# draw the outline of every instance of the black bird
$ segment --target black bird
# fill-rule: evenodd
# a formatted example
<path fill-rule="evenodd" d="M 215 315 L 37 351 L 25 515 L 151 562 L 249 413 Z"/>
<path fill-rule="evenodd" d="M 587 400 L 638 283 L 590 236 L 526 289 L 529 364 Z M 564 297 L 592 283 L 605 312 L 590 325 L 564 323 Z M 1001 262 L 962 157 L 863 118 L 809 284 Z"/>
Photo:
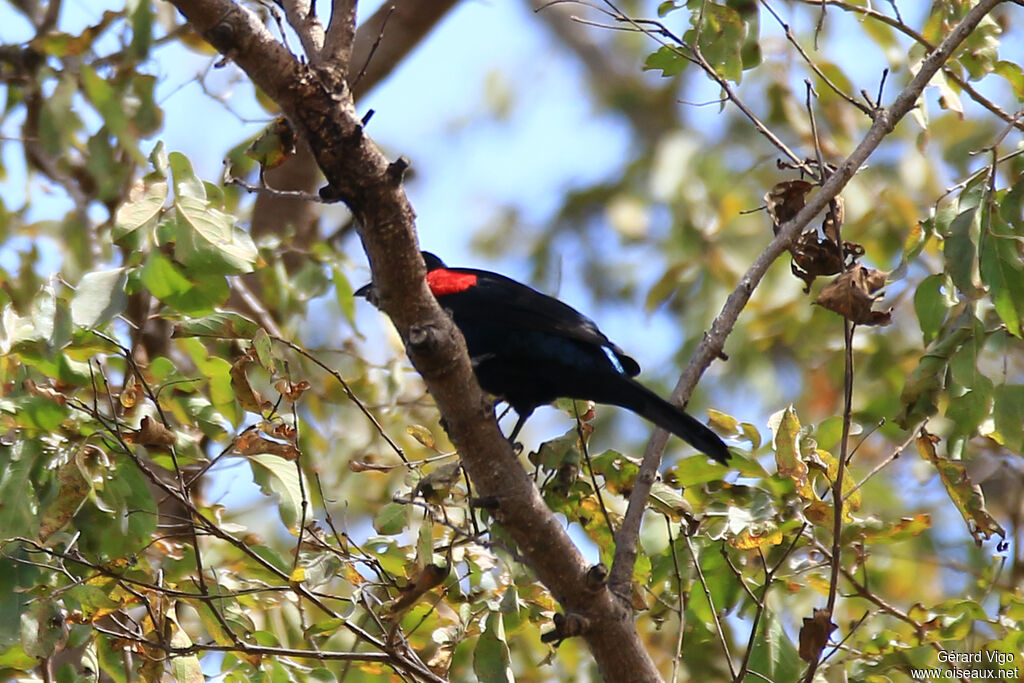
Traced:
<path fill-rule="evenodd" d="M 465 339 L 478 382 L 483 389 L 515 408 L 519 418 L 509 438 L 513 441 L 526 420 L 536 408 L 562 397 L 585 400 L 625 407 L 688 442 L 691 446 L 724 464 L 730 455 L 723 441 L 705 425 L 632 379 L 641 371 L 637 362 L 609 340 L 594 322 L 566 304 L 498 273 L 468 268 L 449 268 L 436 255 L 423 251 L 428 285 L 440 305 L 448 312 Z M 372 300 L 372 282 L 354 293 Z"/>

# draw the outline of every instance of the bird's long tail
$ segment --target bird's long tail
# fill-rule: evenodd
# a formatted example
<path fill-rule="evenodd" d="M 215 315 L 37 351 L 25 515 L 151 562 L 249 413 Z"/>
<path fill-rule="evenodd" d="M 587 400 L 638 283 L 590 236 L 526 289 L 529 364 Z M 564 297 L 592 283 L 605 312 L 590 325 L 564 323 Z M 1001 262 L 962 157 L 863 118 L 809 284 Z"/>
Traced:
<path fill-rule="evenodd" d="M 673 405 L 634 380 L 622 376 L 613 392 L 602 397 L 599 401 L 613 404 L 629 409 L 684 440 L 698 450 L 724 464 L 728 461 L 730 454 L 724 442 L 705 425 L 681 409 Z"/>

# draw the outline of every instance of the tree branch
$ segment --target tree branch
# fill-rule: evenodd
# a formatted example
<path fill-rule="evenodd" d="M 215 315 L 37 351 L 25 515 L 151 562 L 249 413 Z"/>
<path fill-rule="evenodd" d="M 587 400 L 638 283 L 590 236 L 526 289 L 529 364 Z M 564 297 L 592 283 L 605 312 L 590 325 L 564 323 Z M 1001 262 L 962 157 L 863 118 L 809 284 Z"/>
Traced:
<path fill-rule="evenodd" d="M 979 22 L 1004 0 L 981 0 L 922 62 L 920 70 L 889 107 L 876 109 L 873 113 L 873 123 L 853 152 L 848 156 L 795 217 L 781 227 L 778 233 L 750 267 L 729 297 L 679 379 L 672 393 L 671 400 L 680 405 L 685 405 L 702 374 L 722 352 L 725 341 L 753 292 L 772 264 L 815 216 L 822 212 L 845 187 L 882 141 L 913 108 L 933 76 L 950 58 L 955 50 L 977 26 Z M 616 550 L 609 580 L 612 591 L 628 593 L 637 554 L 636 546 L 641 522 L 669 434 L 657 428 L 648 442 L 623 521 L 615 537 Z"/>
<path fill-rule="evenodd" d="M 887 25 L 909 37 L 930 51 L 936 48 L 921 34 L 903 22 L 898 18 L 894 18 L 870 7 L 857 5 L 841 0 L 798 0 L 803 3 L 819 6 L 823 3 L 875 20 Z M 968 94 L 970 98 L 1005 122 L 1013 125 L 1019 130 L 1024 130 L 1024 122 L 1018 119 L 987 98 L 981 93 L 955 69 L 950 68 L 944 63 L 942 69 L 945 76 Z"/>
<path fill-rule="evenodd" d="M 458 0 L 393 0 L 383 4 L 374 14 L 360 25 L 353 44 L 349 81 L 355 99 L 359 99 L 394 70 L 397 65 L 413 50 L 434 27 L 456 4 Z"/>
<path fill-rule="evenodd" d="M 384 5 L 357 29 L 346 69 L 353 98 L 357 101 L 388 76 L 401 61 L 428 33 L 455 4 L 455 0 L 395 0 Z M 252 221 L 253 237 L 277 233 L 290 224 L 295 227 L 295 245 L 301 250 L 315 238 L 317 208 L 309 202 L 291 197 L 261 194 L 256 198 Z M 280 166 L 266 172 L 266 182 L 275 188 L 311 193 L 321 179 L 318 168 L 305 140 L 300 140 L 295 154 Z M 332 16 L 326 39 L 321 35 L 321 47 L 317 46 L 318 62 L 339 60 L 336 44 L 344 40 L 340 27 L 343 23 Z M 285 8 L 290 22 L 294 24 L 289 6 L 301 4 L 300 0 L 291 0 Z"/>
<path fill-rule="evenodd" d="M 424 265 L 418 251 L 413 211 L 402 188 L 401 176 L 407 162 L 390 163 L 363 130 L 348 85 L 337 69 L 301 63 L 278 43 L 250 12 L 229 0 L 171 0 L 204 38 L 223 54 L 232 58 L 267 95 L 275 100 L 309 144 L 329 184 L 320 191 L 323 196 L 344 201 L 354 215 L 371 266 L 381 308 L 391 317 L 412 361 L 436 401 L 450 435 L 482 499 L 492 502 L 491 516 L 515 542 L 526 562 L 580 628 L 606 681 L 660 681 L 656 667 L 642 645 L 629 608 L 599 582 L 588 581 L 588 565 L 541 496 L 498 429 L 491 404 L 477 384 L 461 335 L 426 287 Z"/>
<path fill-rule="evenodd" d="M 320 62 L 342 66 L 346 75 L 350 69 L 356 28 L 356 0 L 332 0 L 331 18 L 327 30 Z"/>
<path fill-rule="evenodd" d="M 306 56 L 311 62 L 319 62 L 325 39 L 323 26 L 315 12 L 315 8 L 310 0 L 282 0 L 280 4 L 284 11 L 286 19 L 299 38 Z"/>

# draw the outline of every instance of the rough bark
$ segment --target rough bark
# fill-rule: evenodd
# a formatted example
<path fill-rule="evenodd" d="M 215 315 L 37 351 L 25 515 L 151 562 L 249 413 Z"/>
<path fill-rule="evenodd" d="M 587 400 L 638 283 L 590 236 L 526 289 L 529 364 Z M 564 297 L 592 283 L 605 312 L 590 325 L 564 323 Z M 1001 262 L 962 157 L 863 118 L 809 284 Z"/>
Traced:
<path fill-rule="evenodd" d="M 357 101 L 385 79 L 455 5 L 457 0 L 396 0 L 383 5 L 360 25 L 351 44 L 351 66 L 348 78 L 353 99 Z M 319 212 L 315 204 L 297 198 L 266 193 L 258 196 L 253 210 L 252 231 L 254 237 L 277 233 L 290 224 L 295 228 L 295 248 L 300 252 L 316 238 Z M 276 189 L 313 193 L 322 178 L 308 145 L 300 142 L 296 154 L 280 166 L 266 172 L 266 184 Z M 351 34 L 339 27 L 341 23 L 332 19 L 321 46 L 316 46 L 318 34 L 316 29 L 303 30 L 306 13 L 296 10 L 287 14 L 300 36 L 311 34 L 303 43 L 305 51 L 321 49 L 323 56 L 314 61 L 330 63 L 336 59 L 335 51 L 339 42 Z M 305 7 L 309 3 L 293 2 L 284 6 L 299 5 Z M 288 258 L 285 264 L 291 273 L 293 265 Z M 299 18 L 293 19 L 292 14 L 300 14 Z"/>

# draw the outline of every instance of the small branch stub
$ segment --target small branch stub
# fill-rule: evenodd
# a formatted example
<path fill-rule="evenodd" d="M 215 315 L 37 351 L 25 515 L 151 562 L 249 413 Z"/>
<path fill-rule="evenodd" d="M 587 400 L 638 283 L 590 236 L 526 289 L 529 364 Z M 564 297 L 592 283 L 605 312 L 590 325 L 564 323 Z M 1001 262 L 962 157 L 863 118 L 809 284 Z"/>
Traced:
<path fill-rule="evenodd" d="M 403 180 L 406 172 L 412 163 L 404 156 L 400 156 L 388 165 L 387 171 L 387 175 L 390 181 L 395 185 L 399 185 Z"/>
<path fill-rule="evenodd" d="M 554 629 L 541 635 L 541 641 L 545 643 L 554 643 L 556 647 L 563 639 L 581 635 L 589 628 L 590 622 L 586 617 L 577 613 L 569 612 L 565 614 L 557 613 L 553 616 Z"/>
<path fill-rule="evenodd" d="M 408 332 L 407 339 L 409 350 L 418 354 L 428 352 L 436 348 L 440 342 L 440 331 L 435 325 L 428 323 L 423 324 L 415 324 L 410 327 Z"/>
<path fill-rule="evenodd" d="M 605 588 L 609 573 L 608 568 L 603 564 L 598 564 L 591 567 L 586 574 L 586 588 L 592 592 L 596 592 Z"/>

